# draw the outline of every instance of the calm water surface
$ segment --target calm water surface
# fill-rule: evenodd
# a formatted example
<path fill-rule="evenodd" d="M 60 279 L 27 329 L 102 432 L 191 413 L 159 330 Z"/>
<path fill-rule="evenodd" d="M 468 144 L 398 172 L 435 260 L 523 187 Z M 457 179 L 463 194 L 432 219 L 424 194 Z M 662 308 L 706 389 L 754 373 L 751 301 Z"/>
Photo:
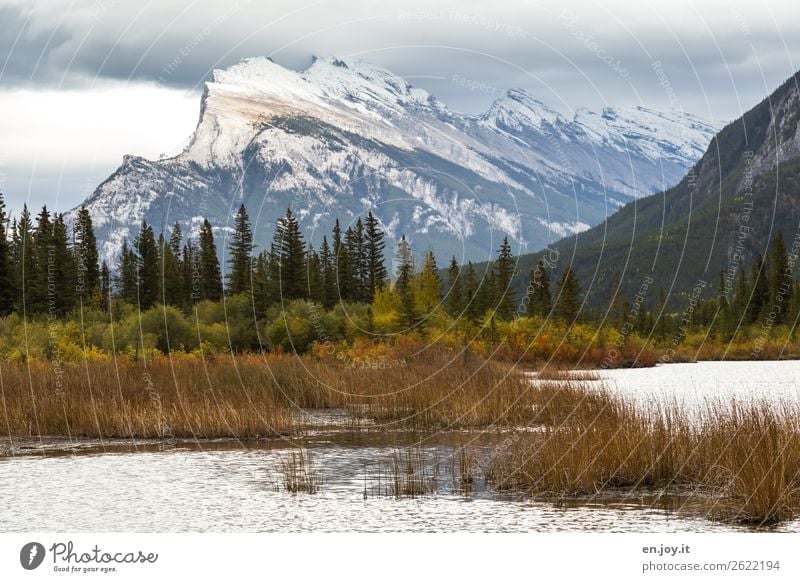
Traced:
<path fill-rule="evenodd" d="M 0 458 L 0 531 L 139 531 L 143 532 L 222 531 L 280 532 L 293 531 L 405 531 L 436 532 L 459 531 L 600 531 L 629 532 L 728 531 L 742 528 L 694 517 L 686 497 L 661 498 L 606 492 L 601 498 L 570 500 L 568 504 L 519 500 L 487 491 L 479 474 L 472 491 L 464 493 L 454 481 L 458 461 L 450 461 L 456 448 L 467 443 L 475 453 L 480 468 L 488 450 L 508 435 L 471 433 L 411 434 L 370 427 L 360 430 L 337 428 L 336 416 L 307 412 L 321 427 L 301 440 L 248 442 L 226 441 L 165 444 L 85 441 L 71 443 L 59 440 L 0 442 L 8 457 Z M 677 399 L 691 405 L 720 395 L 797 400 L 800 363 L 793 362 L 679 364 L 651 369 L 603 372 L 603 381 L 609 388 L 642 400 Z M 412 499 L 397 499 L 387 494 L 388 467 L 396 447 L 419 445 L 435 493 Z M 310 449 L 324 482 L 318 494 L 289 494 L 283 489 L 281 464 L 298 445 Z M 781 531 L 800 531 L 800 520 L 780 525 Z"/>

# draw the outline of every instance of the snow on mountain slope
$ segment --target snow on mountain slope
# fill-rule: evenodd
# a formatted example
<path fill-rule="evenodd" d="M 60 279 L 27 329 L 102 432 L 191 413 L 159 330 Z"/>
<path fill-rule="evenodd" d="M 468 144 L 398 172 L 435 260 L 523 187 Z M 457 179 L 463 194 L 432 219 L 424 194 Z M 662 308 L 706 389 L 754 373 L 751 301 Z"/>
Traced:
<path fill-rule="evenodd" d="M 275 220 L 290 206 L 302 217 L 310 240 L 317 245 L 337 217 L 347 224 L 371 209 L 394 236 L 406 235 L 416 249 L 435 248 L 440 253 L 478 261 L 492 256 L 499 240 L 508 234 L 520 250 L 533 250 L 602 220 L 619 205 L 677 182 L 705 148 L 715 131 L 711 124 L 693 116 L 659 112 L 640 107 L 608 109 L 599 114 L 581 108 L 571 120 L 520 89 L 511 89 L 480 116 L 456 114 L 434 97 L 381 67 L 351 59 L 317 58 L 304 72 L 286 69 L 266 58 L 249 58 L 225 70 L 215 70 L 203 93 L 199 123 L 187 148 L 175 157 L 153 162 L 127 155 L 121 167 L 98 187 L 86 203 L 96 220 L 104 256 L 110 259 L 144 219 L 161 229 L 179 221 L 188 230 L 204 215 L 224 234 L 236 207 L 244 201 L 253 217 L 256 242 L 263 247 L 271 236 Z"/>

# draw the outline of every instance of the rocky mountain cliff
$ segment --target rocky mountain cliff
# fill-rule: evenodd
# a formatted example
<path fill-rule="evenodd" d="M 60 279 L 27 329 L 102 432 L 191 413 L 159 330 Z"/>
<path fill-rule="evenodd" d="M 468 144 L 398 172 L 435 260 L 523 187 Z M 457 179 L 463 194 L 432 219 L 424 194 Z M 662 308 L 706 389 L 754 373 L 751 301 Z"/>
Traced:
<path fill-rule="evenodd" d="M 202 217 L 208 217 L 222 237 L 230 228 L 234 211 L 244 201 L 253 219 L 256 242 L 263 247 L 271 238 L 276 218 L 290 205 L 300 217 L 308 238 L 317 245 L 337 217 L 346 225 L 372 209 L 392 240 L 404 233 L 418 250 L 433 248 L 440 255 L 479 261 L 493 256 L 500 239 L 508 234 L 518 251 L 533 250 L 599 223 L 627 202 L 673 185 L 701 155 L 716 130 L 711 123 L 690 115 L 659 112 L 641 107 L 606 109 L 599 113 L 579 108 L 570 119 L 518 89 L 510 90 L 481 115 L 463 115 L 450 110 L 433 96 L 383 68 L 355 60 L 317 59 L 303 72 L 286 69 L 265 58 L 253 58 L 214 73 L 204 89 L 197 128 L 187 148 L 176 157 L 152 161 L 131 155 L 87 200 L 106 258 L 113 257 L 125 238 L 133 238 L 143 218 L 160 230 L 177 221 L 192 232 Z"/>

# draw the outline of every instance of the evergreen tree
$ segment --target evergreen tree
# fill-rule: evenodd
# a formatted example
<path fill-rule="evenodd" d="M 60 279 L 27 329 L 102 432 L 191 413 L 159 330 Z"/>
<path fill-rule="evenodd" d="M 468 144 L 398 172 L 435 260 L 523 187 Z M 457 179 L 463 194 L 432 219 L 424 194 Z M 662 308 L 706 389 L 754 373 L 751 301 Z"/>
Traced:
<path fill-rule="evenodd" d="M 464 292 L 459 263 L 453 255 L 448 270 L 448 289 L 446 297 L 446 312 L 453 317 L 458 317 L 462 316 L 465 308 Z"/>
<path fill-rule="evenodd" d="M 558 282 L 558 294 L 555 309 L 555 314 L 557 318 L 569 324 L 574 323 L 578 316 L 581 305 L 581 298 L 582 292 L 577 277 L 571 267 L 568 267 L 562 274 Z"/>
<path fill-rule="evenodd" d="M 186 308 L 190 303 L 185 282 L 185 267 L 183 263 L 182 246 L 182 231 L 180 225 L 176 222 L 171 230 L 169 240 L 162 252 L 163 284 L 163 300 L 165 304 Z"/>
<path fill-rule="evenodd" d="M 2 192 L 0 192 L 0 316 L 4 316 L 10 314 L 14 307 L 15 289 L 12 251 L 10 247 L 7 232 L 8 218 L 6 214 L 4 198 Z"/>
<path fill-rule="evenodd" d="M 411 248 L 404 235 L 399 240 L 396 256 L 397 264 L 395 288 L 400 298 L 401 318 L 404 325 L 411 327 L 416 323 L 416 314 L 415 310 L 413 286 L 414 272 L 414 263 Z"/>
<path fill-rule="evenodd" d="M 246 293 L 250 291 L 250 279 L 252 268 L 253 236 L 248 214 L 243 203 L 237 213 L 235 219 L 234 231 L 229 248 L 229 272 L 226 276 L 228 284 L 228 292 L 231 294 Z"/>
<path fill-rule="evenodd" d="M 655 327 L 655 334 L 658 340 L 663 341 L 669 332 L 669 327 L 670 321 L 669 316 L 666 312 L 666 300 L 664 288 L 660 287 L 659 292 L 659 296 L 656 315 L 657 319 Z"/>
<path fill-rule="evenodd" d="M 76 257 L 70 246 L 68 229 L 62 213 L 57 215 L 53 219 L 48 256 L 47 277 L 47 294 L 48 312 L 62 315 L 73 309 L 77 298 L 76 293 L 77 270 Z M 92 292 L 92 299 L 96 305 L 99 291 L 96 287 Z"/>
<path fill-rule="evenodd" d="M 270 285 L 269 260 L 267 251 L 263 251 L 257 255 L 254 265 L 252 284 L 252 298 L 257 317 L 262 317 L 273 303 L 273 296 Z"/>
<path fill-rule="evenodd" d="M 463 291 L 465 304 L 466 314 L 468 318 L 472 323 L 476 323 L 480 318 L 482 314 L 477 298 L 478 290 L 478 282 L 476 270 L 472 262 L 468 262 L 467 266 L 465 270 Z"/>
<path fill-rule="evenodd" d="M 136 304 L 138 300 L 138 278 L 137 259 L 135 254 L 128 244 L 127 240 L 125 240 L 120 253 L 117 271 L 116 287 L 119 298 L 128 303 L 132 304 Z"/>
<path fill-rule="evenodd" d="M 48 311 L 48 271 L 53 260 L 50 256 L 53 239 L 53 226 L 51 214 L 45 205 L 37 216 L 36 221 L 36 226 L 33 233 L 32 276 L 25 279 L 28 284 L 27 311 L 31 313 Z"/>
<path fill-rule="evenodd" d="M 198 292 L 194 293 L 201 300 L 219 301 L 223 295 L 222 277 L 212 227 L 208 220 L 204 219 L 199 234 L 199 246 L 197 258 L 197 267 L 195 276 L 197 281 Z"/>
<path fill-rule="evenodd" d="M 76 259 L 77 279 L 76 290 L 80 304 L 84 306 L 91 305 L 98 306 L 100 302 L 100 264 L 96 238 L 90 213 L 85 206 L 81 206 L 77 214 L 73 229 L 73 236 L 74 240 L 73 247 Z"/>
<path fill-rule="evenodd" d="M 415 306 L 418 312 L 425 316 L 431 314 L 438 306 L 441 300 L 441 282 L 438 275 L 438 269 L 435 257 L 431 249 L 425 253 L 422 269 L 415 279 Z"/>
<path fill-rule="evenodd" d="M 351 298 L 353 301 L 362 302 L 366 301 L 368 296 L 368 268 L 367 251 L 365 243 L 364 228 L 360 217 L 354 227 L 348 228 L 345 234 L 345 245 L 350 263 L 351 275 L 351 285 L 352 294 Z"/>
<path fill-rule="evenodd" d="M 332 309 L 337 301 L 336 276 L 334 259 L 326 236 L 324 236 L 320 252 L 320 265 L 322 276 L 322 285 L 323 289 L 322 304 L 325 309 Z"/>
<path fill-rule="evenodd" d="M 775 324 L 782 324 L 788 322 L 793 289 L 793 275 L 789 263 L 789 259 L 782 233 L 779 229 L 772 242 L 769 265 L 768 281 L 770 302 L 781 307 L 775 314 Z"/>
<path fill-rule="evenodd" d="M 163 234 L 159 235 L 158 245 L 160 258 L 159 262 L 161 274 L 161 295 L 160 300 L 165 305 L 170 305 L 178 307 L 182 307 L 186 305 L 184 290 L 183 270 L 180 260 L 180 255 L 176 255 L 174 251 L 175 246 L 180 247 L 180 232 L 176 233 L 173 231 L 169 243 L 164 239 Z M 172 239 L 174 235 L 178 235 L 178 241 L 173 241 Z"/>
<path fill-rule="evenodd" d="M 289 207 L 285 216 L 279 219 L 274 237 L 273 247 L 279 270 L 280 289 L 283 300 L 289 300 L 305 298 L 308 290 L 307 283 L 306 253 L 302 235 L 298 221 Z"/>
<path fill-rule="evenodd" d="M 16 298 L 16 311 L 22 314 L 29 313 L 35 306 L 33 302 L 36 273 L 36 249 L 34 243 L 34 237 L 32 219 L 26 203 L 19 218 L 14 224 L 12 244 L 12 253 L 14 268 L 14 287 L 18 292 Z"/>
<path fill-rule="evenodd" d="M 550 290 L 550 281 L 548 272 L 544 260 L 540 259 L 537 264 L 536 269 L 532 270 L 530 274 L 528 289 L 528 308 L 530 315 L 545 317 L 549 315 L 552 305 L 552 300 Z"/>
<path fill-rule="evenodd" d="M 311 300 L 320 305 L 323 304 L 325 292 L 322 282 L 323 278 L 320 257 L 312 245 L 309 244 L 308 247 L 306 263 L 307 267 L 307 277 L 306 275 L 307 289 L 306 294 Z"/>
<path fill-rule="evenodd" d="M 496 276 L 497 307 L 496 312 L 499 319 L 504 320 L 508 320 L 512 318 L 516 302 L 514 291 L 511 285 L 515 269 L 510 245 L 507 236 L 504 238 L 498 253 Z"/>
<path fill-rule="evenodd" d="M 152 227 L 143 221 L 140 231 L 134 242 L 134 247 L 137 259 L 138 307 L 144 311 L 156 304 L 160 297 L 160 286 L 161 278 L 158 247 Z"/>
<path fill-rule="evenodd" d="M 110 270 L 105 259 L 102 263 L 100 270 L 100 308 L 107 313 L 110 307 L 110 302 L 112 290 L 111 285 L 111 277 Z"/>
<path fill-rule="evenodd" d="M 372 302 L 375 292 L 384 286 L 388 275 L 384 260 L 384 254 L 385 244 L 383 231 L 380 229 L 378 221 L 370 211 L 367 216 L 365 223 L 366 262 L 367 274 L 367 287 L 365 301 Z"/>
<path fill-rule="evenodd" d="M 769 286 L 767 278 L 767 269 L 761 256 L 758 256 L 751 267 L 751 279 L 753 287 L 751 294 L 750 303 L 747 310 L 747 320 L 750 324 L 755 322 L 764 310 L 768 309 L 767 305 L 769 298 Z"/>

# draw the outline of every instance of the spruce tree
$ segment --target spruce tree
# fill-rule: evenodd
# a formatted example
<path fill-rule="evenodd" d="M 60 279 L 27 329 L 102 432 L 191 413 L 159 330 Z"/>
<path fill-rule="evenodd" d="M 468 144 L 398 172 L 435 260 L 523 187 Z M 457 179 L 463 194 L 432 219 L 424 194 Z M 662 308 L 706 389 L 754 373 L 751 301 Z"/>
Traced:
<path fill-rule="evenodd" d="M 48 270 L 52 268 L 53 259 L 50 255 L 52 249 L 53 235 L 53 228 L 52 217 L 45 204 L 36 219 L 36 226 L 33 233 L 33 265 L 32 276 L 26 280 L 28 289 L 27 309 L 29 313 L 48 311 Z"/>
<path fill-rule="evenodd" d="M 75 254 L 70 247 L 68 229 L 63 214 L 58 214 L 54 219 L 52 224 L 51 247 L 48 254 L 49 261 L 47 269 L 47 292 L 48 312 L 61 315 L 73 310 L 77 299 L 76 295 L 77 267 Z M 92 300 L 97 304 L 98 289 L 93 289 L 92 294 Z"/>
<path fill-rule="evenodd" d="M 14 283 L 17 291 L 16 298 L 16 311 L 22 314 L 26 314 L 36 307 L 34 306 L 36 270 L 36 248 L 34 244 L 34 236 L 32 220 L 30 212 L 25 204 L 19 219 L 14 225 L 13 240 Z"/>
<path fill-rule="evenodd" d="M 751 294 L 750 303 L 747 310 L 747 317 L 748 323 L 755 323 L 758 319 L 762 312 L 768 309 L 767 305 L 769 300 L 769 287 L 767 273 L 767 269 L 761 256 L 758 255 L 751 267 L 751 280 L 753 287 Z"/>
<path fill-rule="evenodd" d="M 324 297 L 325 293 L 323 285 L 323 278 L 322 267 L 320 257 L 312 245 L 309 244 L 308 247 L 306 263 L 307 269 L 306 281 L 307 285 L 306 295 L 317 304 L 322 305 L 324 301 Z"/>
<path fill-rule="evenodd" d="M 152 227 L 143 221 L 140 231 L 134 242 L 134 248 L 137 260 L 138 307 L 144 311 L 155 305 L 160 297 L 161 270 L 159 263 L 159 252 Z"/>
<path fill-rule="evenodd" d="M 417 310 L 421 315 L 426 316 L 432 313 L 438 306 L 441 300 L 441 282 L 438 275 L 438 269 L 435 256 L 432 250 L 428 250 L 425 254 L 421 271 L 415 278 L 415 306 Z"/>
<path fill-rule="evenodd" d="M 453 317 L 461 317 L 465 308 L 464 287 L 460 271 L 460 266 L 455 256 L 452 256 L 448 271 L 448 289 L 446 297 L 446 312 Z"/>
<path fill-rule="evenodd" d="M 395 289 L 400 297 L 401 320 L 404 325 L 411 327 L 416 323 L 416 316 L 413 285 L 414 281 L 414 263 L 411 248 L 404 235 L 403 235 L 399 241 L 396 255 L 397 265 Z"/>
<path fill-rule="evenodd" d="M 516 302 L 514 290 L 511 285 L 515 269 L 510 245 L 506 236 L 501 244 L 498 254 L 495 285 L 497 296 L 497 307 L 496 312 L 499 319 L 504 320 L 508 320 L 512 318 Z"/>
<path fill-rule="evenodd" d="M 789 263 L 789 259 L 782 233 L 779 229 L 772 242 L 770 253 L 768 280 L 770 302 L 781 307 L 775 312 L 775 324 L 782 324 L 788 321 L 793 289 L 793 276 Z"/>
<path fill-rule="evenodd" d="M 332 309 L 337 301 L 336 276 L 334 258 L 328 243 L 327 236 L 324 236 L 320 251 L 320 265 L 322 276 L 323 297 L 322 302 L 325 309 Z"/>
<path fill-rule="evenodd" d="M 478 286 L 477 274 L 474 266 L 472 262 L 468 262 L 465 272 L 463 290 L 465 309 L 467 317 L 472 323 L 476 323 L 480 318 L 482 314 L 477 300 Z"/>
<path fill-rule="evenodd" d="M 303 238 L 298 221 L 289 207 L 285 216 L 279 219 L 274 236 L 273 247 L 279 270 L 279 276 L 281 296 L 284 300 L 289 300 L 305 298 L 308 292 L 307 281 L 306 254 Z"/>
<path fill-rule="evenodd" d="M 2 192 L 0 192 L 0 316 L 5 316 L 12 312 L 14 307 L 15 291 L 14 276 L 11 250 L 7 234 L 8 217 L 6 214 L 6 208 Z"/>
<path fill-rule="evenodd" d="M 138 300 L 138 278 L 137 259 L 135 254 L 128 244 L 127 240 L 124 240 L 118 261 L 116 285 L 118 297 L 124 301 L 131 304 L 136 304 Z"/>
<path fill-rule="evenodd" d="M 202 300 L 219 301 L 223 295 L 222 277 L 212 227 L 208 220 L 204 219 L 199 234 L 199 244 L 196 273 L 198 292 L 198 299 Z"/>
<path fill-rule="evenodd" d="M 177 307 L 182 307 L 186 305 L 183 282 L 183 271 L 180 259 L 180 255 L 176 255 L 174 251 L 175 245 L 173 244 L 172 237 L 177 234 L 179 238 L 181 233 L 175 233 L 173 229 L 173 234 L 169 243 L 164 239 L 163 234 L 160 234 L 158 244 L 160 258 L 159 263 L 161 274 L 160 278 L 162 283 L 160 301 L 165 305 L 169 305 Z M 180 237 L 176 242 L 179 249 L 180 247 Z"/>
<path fill-rule="evenodd" d="M 528 310 L 530 315 L 542 317 L 548 317 L 552 306 L 552 301 L 550 291 L 550 281 L 548 271 L 543 260 L 539 259 L 536 269 L 532 270 L 530 274 L 528 288 Z"/>
<path fill-rule="evenodd" d="M 112 290 L 111 285 L 111 277 L 110 270 L 105 259 L 102 263 L 100 270 L 100 308 L 105 312 L 109 311 Z"/>
<path fill-rule="evenodd" d="M 581 298 L 582 292 L 577 277 L 571 267 L 568 267 L 562 274 L 558 282 L 558 292 L 555 309 L 555 316 L 567 324 L 572 324 L 577 319 L 581 305 Z"/>
<path fill-rule="evenodd" d="M 263 251 L 257 255 L 254 264 L 252 286 L 252 298 L 255 312 L 257 317 L 263 317 L 267 310 L 272 304 L 272 296 L 270 288 L 269 259 L 267 251 Z"/>
<path fill-rule="evenodd" d="M 388 275 L 384 260 L 384 254 L 385 244 L 383 231 L 380 229 L 378 221 L 370 211 L 367 216 L 365 223 L 366 262 L 367 268 L 367 291 L 364 301 L 372 302 L 376 291 L 384 286 Z"/>
<path fill-rule="evenodd" d="M 252 267 L 253 236 L 248 214 L 243 203 L 236 214 L 233 234 L 229 246 L 229 271 L 226 276 L 229 294 L 246 293 L 250 291 L 250 279 Z"/>
<path fill-rule="evenodd" d="M 98 249 L 91 216 L 86 206 L 81 206 L 77 214 L 73 229 L 73 236 L 74 240 L 73 247 L 76 261 L 77 277 L 76 289 L 79 303 L 84 306 L 94 305 L 98 307 L 100 299 L 100 269 Z"/>

